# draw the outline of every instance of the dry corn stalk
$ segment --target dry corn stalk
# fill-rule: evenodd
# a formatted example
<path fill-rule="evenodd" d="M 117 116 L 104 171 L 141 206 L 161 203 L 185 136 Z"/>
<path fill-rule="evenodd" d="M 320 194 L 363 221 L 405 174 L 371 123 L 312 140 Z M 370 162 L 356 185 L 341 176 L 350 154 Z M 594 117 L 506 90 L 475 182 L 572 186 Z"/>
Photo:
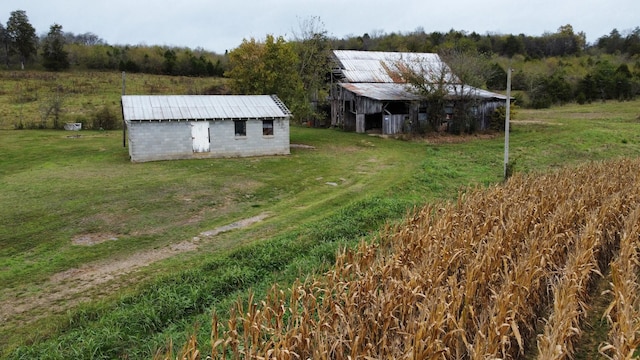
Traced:
<path fill-rule="evenodd" d="M 622 160 L 615 162 L 587 166 L 535 177 L 513 176 L 506 185 L 471 191 L 460 196 L 456 203 L 419 209 L 401 226 L 390 230 L 375 244 L 361 243 L 356 250 L 344 250 L 338 255 L 334 268 L 322 277 L 295 283 L 287 292 L 273 287 L 264 300 L 257 301 L 251 297 L 248 305 L 238 303 L 225 328 L 214 318 L 216 334 L 212 334 L 212 353 L 218 356 L 227 353 L 236 358 L 317 359 L 393 358 L 398 359 L 452 359 L 519 358 L 532 344 L 536 320 L 549 305 L 570 311 L 570 317 L 561 318 L 557 309 L 547 321 L 550 341 L 571 340 L 583 310 L 580 303 L 570 305 L 570 300 L 582 300 L 586 285 L 606 254 L 610 253 L 625 216 L 640 203 L 639 161 Z M 562 352 L 569 353 L 570 342 Z"/>
<path fill-rule="evenodd" d="M 580 323 L 587 313 L 586 303 L 589 283 L 594 273 L 599 273 L 596 257 L 599 251 L 600 243 L 596 225 L 597 221 L 594 216 L 588 223 L 576 244 L 575 248 L 569 256 L 565 267 L 557 280 L 553 282 L 552 290 L 554 297 L 553 310 L 545 325 L 544 333 L 538 336 L 538 348 L 539 352 L 538 359 L 562 359 L 571 358 L 574 352 L 573 343 L 581 335 Z"/>
<path fill-rule="evenodd" d="M 640 273 L 640 207 L 637 207 L 627 221 L 620 245 L 619 255 L 611 266 L 613 300 L 604 315 L 612 326 L 609 335 L 609 342 L 601 346 L 600 353 L 610 359 L 616 360 L 637 358 L 640 354 L 638 352 L 640 345 L 640 282 L 638 277 Z"/>

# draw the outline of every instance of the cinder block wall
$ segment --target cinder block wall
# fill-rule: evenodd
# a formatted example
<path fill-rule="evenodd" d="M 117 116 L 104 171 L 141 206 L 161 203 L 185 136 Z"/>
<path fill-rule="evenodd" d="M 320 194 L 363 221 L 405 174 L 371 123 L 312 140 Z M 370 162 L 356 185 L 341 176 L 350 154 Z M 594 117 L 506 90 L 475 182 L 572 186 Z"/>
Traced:
<path fill-rule="evenodd" d="M 192 149 L 191 128 L 188 122 L 145 122 L 131 122 L 128 124 L 129 154 L 133 162 L 140 162 L 158 160 L 180 159 L 192 156 Z"/>
<path fill-rule="evenodd" d="M 186 121 L 140 122 L 132 122 L 128 123 L 129 154 L 132 162 L 212 157 L 238 157 L 272 155 L 285 155 L 290 154 L 290 136 L 288 119 L 274 120 L 274 136 L 263 136 L 262 120 L 247 120 L 246 128 L 247 132 L 246 136 L 240 137 L 235 136 L 235 129 L 233 120 L 225 120 L 209 121 L 210 143 L 210 153 L 194 153 L 190 122 Z"/>
<path fill-rule="evenodd" d="M 242 137 L 235 136 L 235 129 L 233 121 L 225 120 L 210 122 L 210 151 L 213 156 L 232 157 L 254 156 L 265 155 L 285 155 L 290 153 L 289 126 L 288 120 L 274 120 L 274 135 L 270 136 L 263 136 L 262 120 L 248 120 L 246 124 L 246 136 Z"/>

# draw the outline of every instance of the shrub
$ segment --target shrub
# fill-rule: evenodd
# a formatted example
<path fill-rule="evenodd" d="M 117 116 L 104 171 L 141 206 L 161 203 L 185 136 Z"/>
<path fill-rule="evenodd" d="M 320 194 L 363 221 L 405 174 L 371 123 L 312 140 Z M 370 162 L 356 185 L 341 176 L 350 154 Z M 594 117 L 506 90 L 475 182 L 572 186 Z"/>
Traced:
<path fill-rule="evenodd" d="M 120 128 L 120 119 L 118 115 L 113 111 L 111 107 L 104 105 L 103 108 L 94 113 L 92 117 L 93 121 L 92 128 L 96 130 L 102 129 L 103 130 L 114 130 Z"/>
<path fill-rule="evenodd" d="M 506 110 L 506 106 L 499 106 L 491 113 L 491 123 L 490 128 L 493 130 L 504 131 L 505 129 Z M 517 107 L 514 103 L 510 107 L 510 119 L 514 119 L 517 114 Z"/>
<path fill-rule="evenodd" d="M 576 97 L 576 102 L 581 105 L 584 105 L 586 102 L 587 104 L 587 98 L 584 92 L 579 92 Z"/>

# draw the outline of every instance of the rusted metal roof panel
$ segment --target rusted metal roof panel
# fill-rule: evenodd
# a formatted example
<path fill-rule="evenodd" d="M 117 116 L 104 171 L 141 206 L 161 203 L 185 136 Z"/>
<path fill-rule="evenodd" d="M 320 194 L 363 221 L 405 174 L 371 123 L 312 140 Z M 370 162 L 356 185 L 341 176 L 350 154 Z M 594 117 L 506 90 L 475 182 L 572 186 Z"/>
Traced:
<path fill-rule="evenodd" d="M 122 100 L 123 115 L 126 121 L 152 121 L 175 120 L 213 120 L 236 119 L 269 119 L 290 117 L 291 113 L 276 95 L 123 95 Z"/>

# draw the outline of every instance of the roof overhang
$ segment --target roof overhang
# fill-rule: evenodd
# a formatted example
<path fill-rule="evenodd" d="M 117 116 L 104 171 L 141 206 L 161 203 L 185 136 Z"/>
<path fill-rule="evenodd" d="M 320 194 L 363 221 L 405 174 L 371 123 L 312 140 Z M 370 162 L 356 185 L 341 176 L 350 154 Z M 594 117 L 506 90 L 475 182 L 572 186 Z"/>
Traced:
<path fill-rule="evenodd" d="M 416 88 L 407 84 L 391 83 L 340 83 L 339 85 L 345 89 L 359 96 L 381 101 L 419 101 L 425 99 Z M 453 85 L 447 85 L 448 94 L 446 98 L 451 99 L 462 98 L 502 101 L 506 101 L 507 97 L 503 95 L 485 90 L 469 86 Z"/>
<path fill-rule="evenodd" d="M 410 91 L 410 89 L 406 84 L 390 83 L 340 83 L 340 86 L 349 91 L 357 95 L 381 101 L 417 101 L 421 99 L 421 97 L 418 93 Z"/>

